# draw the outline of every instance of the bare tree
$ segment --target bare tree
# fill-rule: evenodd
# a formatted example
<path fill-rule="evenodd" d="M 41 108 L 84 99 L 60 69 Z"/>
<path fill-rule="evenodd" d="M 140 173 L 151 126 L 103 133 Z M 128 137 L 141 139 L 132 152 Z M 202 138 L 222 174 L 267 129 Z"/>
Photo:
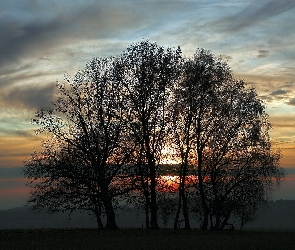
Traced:
<path fill-rule="evenodd" d="M 45 205 L 58 210 L 94 207 L 94 212 L 98 219 L 98 227 L 102 226 L 99 218 L 103 207 L 107 216 L 106 229 L 117 229 L 112 199 L 117 192 L 113 184 L 123 166 L 129 158 L 133 148 L 129 139 L 123 117 L 124 113 L 124 101 L 121 95 L 121 85 L 114 78 L 114 58 L 97 58 L 88 63 L 84 70 L 77 73 L 73 80 L 67 75 L 64 83 L 58 83 L 58 99 L 54 103 L 54 108 L 41 109 L 37 112 L 36 117 L 33 121 L 40 126 L 38 133 L 47 132 L 50 138 L 50 143 L 43 144 L 43 150 L 39 153 L 35 152 L 26 162 L 25 175 L 32 180 L 29 184 L 33 189 L 30 202 L 39 207 Z"/>
<path fill-rule="evenodd" d="M 193 58 L 182 58 L 180 48 L 166 49 L 146 40 L 130 46 L 117 58 L 97 58 L 88 63 L 83 71 L 79 71 L 72 80 L 68 75 L 63 83 L 57 83 L 59 95 L 52 108 L 39 109 L 33 122 L 40 126 L 38 133 L 47 132 L 48 140 L 42 143 L 40 152 L 34 152 L 26 162 L 25 174 L 30 180 L 29 185 L 32 189 L 30 202 L 37 208 L 48 207 L 53 211 L 62 211 L 80 209 L 91 211 L 96 215 L 99 229 L 103 227 L 100 217 L 103 212 L 107 215 L 106 229 L 117 229 L 114 206 L 118 196 L 144 204 L 147 228 L 158 229 L 158 205 L 161 209 L 164 221 L 175 211 L 175 229 L 182 211 L 186 229 L 190 229 L 189 214 L 191 210 L 189 203 L 201 204 L 202 228 L 207 230 L 210 220 L 212 229 L 222 229 L 233 215 L 248 219 L 254 214 L 258 205 L 266 200 L 274 184 L 280 182 L 285 174 L 279 165 L 280 153 L 272 151 L 269 135 L 271 127 L 263 103 L 258 97 L 254 89 L 246 88 L 245 81 L 235 80 L 227 63 L 205 50 L 198 49 Z M 179 176 L 173 190 L 159 196 L 159 192 L 164 192 L 161 176 L 178 172 Z M 179 160 L 179 165 L 166 169 L 162 163 L 169 148 L 172 156 Z M 126 193 L 136 189 L 128 198 Z M 169 214 L 163 211 L 169 207 Z M 166 207 L 168 200 L 173 202 Z M 192 196 L 196 201 L 191 202 Z"/>
<path fill-rule="evenodd" d="M 182 177 L 186 175 L 184 171 L 189 163 L 194 166 L 195 174 L 198 178 L 195 184 L 202 203 L 203 222 L 202 226 L 203 230 L 208 228 L 209 215 L 215 217 L 215 223 L 214 228 L 222 228 L 233 211 L 228 210 L 225 213 L 225 206 L 229 204 L 229 199 L 239 197 L 235 194 L 240 188 L 249 192 L 258 191 L 258 186 L 263 189 L 259 191 L 264 194 L 267 189 L 273 185 L 272 179 L 280 181 L 283 176 L 283 172 L 279 165 L 279 154 L 272 151 L 268 134 L 271 127 L 262 102 L 258 98 L 254 89 L 246 89 L 244 81 L 235 80 L 232 76 L 229 66 L 223 61 L 214 57 L 210 52 L 202 49 L 196 51 L 194 58 L 185 60 L 181 81 L 175 90 L 175 95 L 178 102 L 174 108 L 175 124 L 174 142 L 182 160 Z M 257 196 L 254 203 L 240 201 L 240 205 L 250 206 L 262 200 L 264 196 Z M 224 222 L 220 222 L 223 216 Z"/>
<path fill-rule="evenodd" d="M 174 229 L 178 229 L 178 222 L 181 211 L 182 210 L 185 223 L 185 229 L 190 229 L 188 202 L 186 193 L 188 192 L 187 186 L 188 188 L 187 177 L 192 173 L 191 169 L 192 163 L 190 162 L 191 158 L 191 152 L 195 141 L 194 139 L 195 135 L 193 126 L 195 115 L 195 110 L 199 104 L 196 100 L 199 93 L 194 92 L 193 84 L 186 82 L 186 76 L 191 72 L 186 72 L 188 61 L 187 61 L 182 65 L 182 69 L 179 82 L 174 88 L 173 101 L 170 108 L 172 120 L 171 122 L 173 127 L 172 131 L 171 142 L 172 149 L 175 150 L 175 156 L 180 160 L 178 172 L 179 178 L 179 186 L 178 190 L 179 194 L 177 211 L 175 216 Z"/>
<path fill-rule="evenodd" d="M 82 156 L 78 150 L 70 145 L 60 144 L 56 142 L 52 137 L 45 142 L 42 143 L 42 150 L 39 152 L 35 151 L 26 162 L 26 166 L 24 170 L 26 177 L 30 178 L 29 186 L 32 188 L 31 195 L 29 203 L 32 204 L 34 209 L 41 209 L 48 208 L 51 213 L 79 210 L 90 211 L 96 217 L 98 229 L 102 229 L 103 225 L 101 219 L 101 215 L 103 211 L 100 196 L 100 188 L 88 179 L 93 175 L 90 167 L 80 160 Z"/>
<path fill-rule="evenodd" d="M 150 225 L 152 229 L 158 229 L 157 214 L 157 196 L 156 191 L 157 169 L 161 159 L 161 155 L 169 130 L 168 126 L 169 114 L 167 109 L 169 100 L 170 89 L 178 75 L 178 65 L 181 58 L 181 53 L 180 49 L 169 49 L 165 50 L 154 43 L 147 41 L 142 41 L 128 47 L 126 51 L 121 55 L 120 60 L 117 66 L 118 71 L 117 76 L 124 86 L 124 96 L 128 103 L 129 113 L 126 115 L 134 141 L 138 145 L 137 158 L 137 162 L 142 180 L 142 189 L 146 199 L 146 212 L 150 207 Z"/>

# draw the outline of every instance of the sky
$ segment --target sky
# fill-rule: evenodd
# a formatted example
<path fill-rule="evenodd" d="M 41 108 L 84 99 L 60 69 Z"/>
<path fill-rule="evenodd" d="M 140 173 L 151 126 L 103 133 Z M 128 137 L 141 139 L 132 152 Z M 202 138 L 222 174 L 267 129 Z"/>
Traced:
<path fill-rule="evenodd" d="M 265 104 L 273 128 L 270 134 L 274 148 L 280 148 L 283 155 L 280 163 L 286 170 L 287 176 L 279 190 L 274 193 L 273 199 L 295 199 L 295 25 L 295 1 L 291 0 L 173 0 L 96 0 L 71 1 L 67 0 L 0 0 L 0 174 L 0 210 L 25 205 L 29 190 L 25 185 L 26 181 L 23 177 L 21 171 L 24 161 L 34 149 L 38 149 L 42 137 L 36 136 L 34 130 L 38 128 L 30 123 L 38 108 L 50 105 L 56 92 L 55 85 L 57 81 L 62 81 L 65 73 L 72 75 L 84 66 L 94 57 L 118 55 L 133 43 L 146 39 L 157 42 L 159 46 L 170 47 L 180 46 L 184 55 L 192 56 L 196 48 L 204 48 L 227 60 L 235 77 L 246 81 L 249 87 L 254 87 Z"/>

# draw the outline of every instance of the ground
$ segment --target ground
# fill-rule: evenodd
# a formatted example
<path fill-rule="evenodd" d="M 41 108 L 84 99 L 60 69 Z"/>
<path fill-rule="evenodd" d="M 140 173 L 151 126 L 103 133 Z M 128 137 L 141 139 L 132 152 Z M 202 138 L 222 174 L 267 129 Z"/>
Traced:
<path fill-rule="evenodd" d="M 187 231 L 182 230 L 178 231 L 170 230 L 165 230 L 149 231 L 142 229 L 123 229 L 116 231 L 100 231 L 92 229 L 35 229 L 33 230 L 0 230 L 0 250 L 13 249 L 72 249 L 113 249 L 117 250 L 146 249 L 170 249 L 168 250 L 179 249 L 218 250 L 224 249 L 228 250 L 233 249 L 243 249 L 248 250 L 257 249 L 273 250 L 271 249 L 288 250 L 295 249 L 295 231 L 286 232 L 280 231 L 231 231 L 215 232 L 195 230 Z"/>

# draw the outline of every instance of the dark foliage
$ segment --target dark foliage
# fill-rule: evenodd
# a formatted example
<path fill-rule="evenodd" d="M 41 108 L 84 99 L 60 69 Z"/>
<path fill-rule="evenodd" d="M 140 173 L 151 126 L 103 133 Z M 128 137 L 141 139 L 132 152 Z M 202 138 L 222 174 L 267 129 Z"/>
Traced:
<path fill-rule="evenodd" d="M 40 126 L 36 133 L 47 132 L 47 138 L 41 145 L 41 151 L 35 151 L 25 163 L 24 173 L 32 190 L 29 202 L 36 208 L 49 208 L 51 212 L 82 210 L 91 211 L 96 217 L 99 228 L 117 229 L 115 214 L 116 204 L 130 202 L 144 207 L 147 228 L 158 229 L 158 214 L 165 221 L 174 216 L 176 229 L 181 218 L 185 223 L 185 229 L 190 229 L 189 214 L 195 212 L 202 217 L 202 228 L 223 229 L 232 216 L 241 218 L 244 222 L 252 219 L 259 204 L 265 202 L 271 193 L 272 188 L 282 180 L 284 173 L 279 165 L 280 153 L 272 150 L 269 135 L 271 127 L 263 104 L 254 89 L 247 88 L 244 81 L 234 79 L 228 64 L 216 57 L 209 51 L 198 49 L 192 58 L 183 58 L 180 48 L 166 50 L 155 43 L 141 41 L 130 46 L 119 57 L 95 58 L 87 64 L 84 70 L 78 72 L 73 79 L 66 75 L 64 83 L 57 83 L 58 97 L 51 108 L 42 108 L 37 112 L 33 122 Z M 169 158 L 178 164 L 168 166 L 162 163 Z M 107 221 L 105 227 L 101 220 L 102 213 L 106 213 Z M 164 175 L 174 176 L 169 182 L 165 181 Z"/>

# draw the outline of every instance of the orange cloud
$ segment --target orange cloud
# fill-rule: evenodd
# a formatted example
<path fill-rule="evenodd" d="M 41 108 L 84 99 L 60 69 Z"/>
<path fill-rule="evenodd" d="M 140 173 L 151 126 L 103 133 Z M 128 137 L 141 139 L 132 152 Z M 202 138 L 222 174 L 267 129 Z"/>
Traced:
<path fill-rule="evenodd" d="M 38 149 L 42 138 L 38 137 L 39 140 L 35 140 L 38 138 L 22 137 L 18 137 L 14 136 L 12 137 L 6 136 L 8 137 L 1 137 L 0 140 L 0 167 L 16 167 L 23 166 L 23 161 L 30 156 L 30 154 L 34 149 L 34 148 Z"/>

